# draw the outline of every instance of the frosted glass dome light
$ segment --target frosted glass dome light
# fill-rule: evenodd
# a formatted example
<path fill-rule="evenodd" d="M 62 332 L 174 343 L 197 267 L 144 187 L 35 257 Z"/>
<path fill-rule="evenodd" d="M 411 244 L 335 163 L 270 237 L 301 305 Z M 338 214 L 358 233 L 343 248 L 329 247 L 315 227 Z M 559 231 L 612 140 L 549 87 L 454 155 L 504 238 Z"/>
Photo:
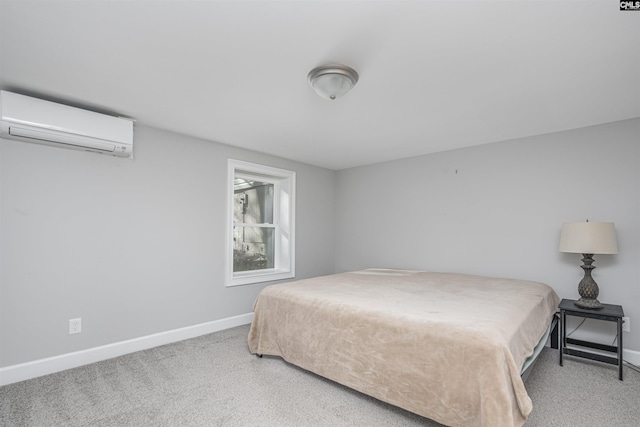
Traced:
<path fill-rule="evenodd" d="M 308 81 L 318 95 L 325 99 L 334 100 L 344 95 L 355 86 L 359 78 L 358 73 L 348 66 L 334 64 L 332 65 L 325 65 L 314 68 L 308 75 Z"/>

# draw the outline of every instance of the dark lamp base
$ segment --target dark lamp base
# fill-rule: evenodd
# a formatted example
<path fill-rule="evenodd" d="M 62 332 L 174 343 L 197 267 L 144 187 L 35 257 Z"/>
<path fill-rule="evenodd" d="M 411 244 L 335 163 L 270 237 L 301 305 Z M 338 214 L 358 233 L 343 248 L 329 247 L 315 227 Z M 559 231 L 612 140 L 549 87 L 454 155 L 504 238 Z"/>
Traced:
<path fill-rule="evenodd" d="M 580 282 L 578 288 L 578 292 L 581 298 L 573 303 L 580 308 L 589 309 L 600 309 L 604 307 L 597 299 L 599 293 L 599 289 L 597 284 L 593 278 L 591 272 L 596 267 L 592 265 L 593 261 L 593 254 L 582 254 L 583 256 L 582 260 L 584 264 L 580 267 L 584 270 L 584 277 Z"/>
<path fill-rule="evenodd" d="M 605 307 L 596 299 L 582 298 L 574 302 L 574 306 L 575 305 L 581 308 L 588 309 L 601 309 Z"/>

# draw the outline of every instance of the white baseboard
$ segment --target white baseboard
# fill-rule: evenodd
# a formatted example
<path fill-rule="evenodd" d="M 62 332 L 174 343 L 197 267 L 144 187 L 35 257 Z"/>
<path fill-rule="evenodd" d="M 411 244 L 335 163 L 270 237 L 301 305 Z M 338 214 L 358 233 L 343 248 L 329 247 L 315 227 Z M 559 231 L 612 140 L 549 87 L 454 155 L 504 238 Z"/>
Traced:
<path fill-rule="evenodd" d="M 92 348 L 75 352 L 0 368 L 0 386 L 9 384 L 53 373 L 143 350 L 227 329 L 234 327 L 251 323 L 254 313 L 240 315 L 196 325 L 154 334 L 129 340 Z"/>
<path fill-rule="evenodd" d="M 0 368 L 0 386 L 9 384 L 81 366 L 88 364 L 163 345 L 251 323 L 254 313 L 245 314 L 183 328 L 167 331 L 146 336 L 93 348 L 11 366 Z M 624 349 L 623 354 L 624 360 L 640 367 L 640 351 Z"/>
<path fill-rule="evenodd" d="M 628 362 L 637 366 L 640 366 L 640 351 L 630 350 L 624 349 L 623 352 L 623 360 L 627 361 Z"/>

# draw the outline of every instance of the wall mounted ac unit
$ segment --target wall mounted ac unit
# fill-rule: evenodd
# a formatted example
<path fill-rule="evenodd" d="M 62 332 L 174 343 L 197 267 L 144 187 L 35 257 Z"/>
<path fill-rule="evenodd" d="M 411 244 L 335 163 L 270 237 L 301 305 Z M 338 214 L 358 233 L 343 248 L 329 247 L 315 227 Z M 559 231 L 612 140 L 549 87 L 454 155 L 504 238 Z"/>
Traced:
<path fill-rule="evenodd" d="M 65 105 L 55 103 L 6 91 L 0 91 L 0 137 L 66 148 L 96 152 L 121 157 L 133 157 L 133 121 Z"/>

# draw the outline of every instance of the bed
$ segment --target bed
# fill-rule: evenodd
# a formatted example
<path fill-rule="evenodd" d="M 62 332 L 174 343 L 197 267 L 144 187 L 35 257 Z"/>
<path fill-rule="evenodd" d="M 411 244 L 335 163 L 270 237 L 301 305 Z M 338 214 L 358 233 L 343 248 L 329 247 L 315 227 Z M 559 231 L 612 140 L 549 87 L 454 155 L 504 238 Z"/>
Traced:
<path fill-rule="evenodd" d="M 560 299 L 549 286 L 536 282 L 445 273 L 384 269 L 369 269 L 268 286 L 258 296 L 254 305 L 254 317 L 248 337 L 249 350 L 254 354 L 278 356 L 290 363 L 381 400 L 449 426 L 513 427 L 524 424 L 533 407 L 520 374 L 524 365 L 544 339 Z"/>

